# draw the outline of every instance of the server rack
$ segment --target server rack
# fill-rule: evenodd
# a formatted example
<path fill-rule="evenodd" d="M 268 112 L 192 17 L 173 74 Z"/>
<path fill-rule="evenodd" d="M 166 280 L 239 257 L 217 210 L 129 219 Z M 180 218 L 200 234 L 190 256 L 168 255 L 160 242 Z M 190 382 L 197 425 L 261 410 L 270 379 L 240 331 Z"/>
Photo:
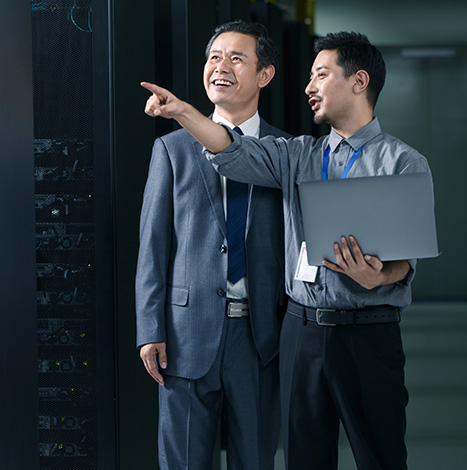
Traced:
<path fill-rule="evenodd" d="M 102 145 L 102 140 L 110 141 L 109 133 L 104 135 L 95 147 L 95 122 L 96 110 L 104 115 L 109 111 L 94 93 L 95 89 L 105 89 L 108 84 L 108 67 L 99 65 L 100 84 L 96 85 L 96 55 L 109 59 L 109 49 L 106 42 L 96 45 L 93 36 L 94 14 L 90 0 L 32 2 L 32 47 L 34 114 L 34 159 L 36 238 L 37 324 L 38 419 L 40 469 L 91 470 L 115 468 L 115 409 L 114 312 L 112 285 L 112 250 L 105 246 L 106 241 L 112 245 L 111 217 L 102 210 L 111 207 L 112 196 L 109 183 L 111 162 L 109 145 Z M 100 38 L 106 38 L 108 6 L 102 3 L 98 9 Z M 100 366 L 105 361 L 110 371 L 103 380 L 104 369 Z M 110 277 L 96 277 L 99 272 Z"/>

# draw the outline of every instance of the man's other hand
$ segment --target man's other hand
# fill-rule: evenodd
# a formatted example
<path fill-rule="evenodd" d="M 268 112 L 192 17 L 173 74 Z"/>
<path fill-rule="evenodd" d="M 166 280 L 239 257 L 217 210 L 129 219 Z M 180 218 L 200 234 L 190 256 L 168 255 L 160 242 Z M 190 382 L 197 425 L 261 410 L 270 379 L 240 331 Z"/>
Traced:
<path fill-rule="evenodd" d="M 165 382 L 159 370 L 157 364 L 157 360 L 162 370 L 167 367 L 166 342 L 159 342 L 157 343 L 150 343 L 143 345 L 140 349 L 140 356 L 147 371 L 159 384 L 163 386 Z"/>
<path fill-rule="evenodd" d="M 345 274 L 364 287 L 369 290 L 379 286 L 386 285 L 403 280 L 407 275 L 410 269 L 409 263 L 406 260 L 386 262 L 384 263 L 375 256 L 363 254 L 355 238 L 349 235 L 349 243 L 345 237 L 341 237 L 341 245 L 334 243 L 334 251 L 336 258 L 336 264 L 327 261 L 323 261 L 324 266 L 336 272 Z"/>

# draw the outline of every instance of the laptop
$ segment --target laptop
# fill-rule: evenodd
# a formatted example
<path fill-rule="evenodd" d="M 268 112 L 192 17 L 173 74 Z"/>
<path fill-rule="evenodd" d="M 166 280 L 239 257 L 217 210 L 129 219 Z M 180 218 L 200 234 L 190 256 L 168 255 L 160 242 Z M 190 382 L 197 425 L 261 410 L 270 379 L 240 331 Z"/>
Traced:
<path fill-rule="evenodd" d="M 439 256 L 435 222 L 433 187 L 430 173 L 412 173 L 397 175 L 351 178 L 321 181 L 302 182 L 299 186 L 299 193 L 308 261 L 309 265 L 321 265 L 324 259 L 335 262 L 333 246 L 334 242 L 340 242 L 340 237 L 354 235 L 363 253 L 377 256 L 382 261 L 428 258 Z"/>

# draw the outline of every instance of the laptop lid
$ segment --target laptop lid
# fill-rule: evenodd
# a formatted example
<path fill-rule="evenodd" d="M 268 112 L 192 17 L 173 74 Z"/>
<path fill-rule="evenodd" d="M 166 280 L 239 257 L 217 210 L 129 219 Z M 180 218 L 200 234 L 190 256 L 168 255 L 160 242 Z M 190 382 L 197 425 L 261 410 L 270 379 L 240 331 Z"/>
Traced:
<path fill-rule="evenodd" d="M 434 201 L 432 180 L 430 173 L 410 173 L 395 175 L 339 179 L 333 180 L 304 182 L 299 185 L 299 192 L 305 240 L 307 245 L 308 264 L 313 265 L 321 265 L 324 259 L 335 262 L 333 243 L 340 241 L 340 237 L 354 235 L 363 253 L 376 256 L 383 261 L 427 258 L 439 256 L 434 213 Z"/>

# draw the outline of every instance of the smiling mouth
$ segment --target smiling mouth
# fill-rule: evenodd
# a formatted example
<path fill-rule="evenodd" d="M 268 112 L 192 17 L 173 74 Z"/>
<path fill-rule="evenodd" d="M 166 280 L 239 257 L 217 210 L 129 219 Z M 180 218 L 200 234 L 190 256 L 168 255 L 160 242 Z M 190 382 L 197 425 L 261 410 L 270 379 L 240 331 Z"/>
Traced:
<path fill-rule="evenodd" d="M 233 83 L 229 81 L 225 80 L 213 80 L 212 84 L 213 83 L 216 86 L 229 87 L 233 85 Z"/>

